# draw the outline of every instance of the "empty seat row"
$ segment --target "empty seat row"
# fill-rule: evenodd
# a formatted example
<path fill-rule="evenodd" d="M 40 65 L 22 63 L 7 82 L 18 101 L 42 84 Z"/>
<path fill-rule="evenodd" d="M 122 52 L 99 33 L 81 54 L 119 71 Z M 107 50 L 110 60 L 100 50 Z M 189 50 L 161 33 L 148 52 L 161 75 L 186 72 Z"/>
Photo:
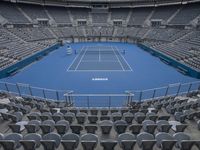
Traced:
<path fill-rule="evenodd" d="M 52 132 L 56 129 L 57 133 L 62 134 L 60 135 L 67 133 L 70 128 L 73 133 L 80 134 L 84 127 L 88 134 L 89 133 L 94 133 L 99 129 L 101 129 L 102 134 L 110 134 L 112 128 L 114 127 L 115 130 L 117 134 L 120 134 L 126 132 L 127 128 L 134 134 L 139 134 L 142 128 L 144 132 L 147 132 L 153 134 L 154 135 L 156 128 L 158 132 L 169 132 L 170 129 L 172 129 L 172 124 L 165 120 L 162 120 L 155 122 L 151 120 L 146 120 L 141 123 L 143 124 L 134 124 L 128 125 L 126 121 L 122 120 L 120 120 L 113 122 L 109 120 L 105 120 L 98 123 L 100 124 L 85 124 L 87 125 L 72 124 L 70 125 L 68 121 L 64 120 L 61 120 L 55 123 L 53 120 L 46 120 L 42 122 L 38 120 L 32 120 L 23 125 L 25 130 L 26 128 L 27 133 L 34 133 L 39 132 L 40 128 L 43 134 L 46 134 Z M 19 123 L 15 123 L 17 124 L 10 124 L 8 125 L 12 131 L 13 132 L 19 133 L 23 132 L 23 129 Z M 176 124 L 175 127 L 174 132 L 184 132 L 188 125 L 186 124 Z"/>
<path fill-rule="evenodd" d="M 94 150 L 97 146 L 100 140 L 100 144 L 104 150 L 114 150 L 117 144 L 124 150 L 133 150 L 136 144 L 137 143 L 140 148 L 144 150 L 152 150 L 155 145 L 159 148 L 163 150 L 171 150 L 174 146 L 182 150 L 190 150 L 194 146 L 200 147 L 200 140 L 192 140 L 188 134 L 182 133 L 177 133 L 173 135 L 173 136 L 167 133 L 160 132 L 155 135 L 155 138 L 152 134 L 144 132 L 139 134 L 136 136 L 132 134 L 128 133 L 124 133 L 119 135 L 117 139 L 99 139 L 97 135 L 89 133 L 81 136 L 73 133 L 68 133 L 61 136 L 59 134 L 51 132 L 42 136 L 36 133 L 31 133 L 24 136 L 20 134 L 16 133 L 11 133 L 6 135 L 0 134 L 0 144 L 3 146 L 4 150 L 8 150 L 20 148 L 22 146 L 27 150 L 34 150 L 40 147 L 40 143 L 45 150 L 54 150 L 58 148 L 58 146 L 60 150 L 61 143 L 64 150 L 72 150 L 76 149 L 79 145 L 80 142 L 84 150 Z"/>

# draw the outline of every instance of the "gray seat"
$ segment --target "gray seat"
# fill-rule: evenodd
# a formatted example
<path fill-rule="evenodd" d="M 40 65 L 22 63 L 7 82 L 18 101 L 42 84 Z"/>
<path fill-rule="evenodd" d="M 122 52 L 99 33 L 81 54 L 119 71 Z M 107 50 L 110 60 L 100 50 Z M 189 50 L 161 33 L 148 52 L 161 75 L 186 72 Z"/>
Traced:
<path fill-rule="evenodd" d="M 0 143 L 4 149 L 5 150 L 14 150 L 20 147 L 21 145 L 19 141 L 22 140 L 23 136 L 21 134 L 17 133 L 11 133 L 5 136 L 4 137 L 1 141 L 0 139 Z"/>
<path fill-rule="evenodd" d="M 134 147 L 136 143 L 136 139 L 134 135 L 130 133 L 123 133 L 119 135 L 118 138 L 118 142 L 120 147 L 124 150 L 132 150 Z"/>
<path fill-rule="evenodd" d="M 100 110 L 102 116 L 103 115 L 107 115 L 109 111 L 109 109 L 104 108 Z"/>
<path fill-rule="evenodd" d="M 63 136 L 61 142 L 65 150 L 74 150 L 78 147 L 79 141 L 80 140 L 78 135 L 73 133 L 68 133 L 64 135 Z"/>
<path fill-rule="evenodd" d="M 44 135 L 41 141 L 42 146 L 43 144 L 44 150 L 54 150 L 59 147 L 61 139 L 60 135 L 56 133 L 49 133 L 45 135 Z"/>
<path fill-rule="evenodd" d="M 116 112 L 111 114 L 113 122 L 118 121 L 116 120 L 121 120 L 122 118 L 122 116 L 120 112 Z"/>
<path fill-rule="evenodd" d="M 128 112 L 127 112 L 123 114 L 123 117 L 125 121 L 129 124 L 131 124 L 133 119 L 134 119 L 134 115 L 132 113 Z"/>
<path fill-rule="evenodd" d="M 153 104 L 156 109 L 160 110 L 162 108 L 162 104 L 158 101 Z"/>
<path fill-rule="evenodd" d="M 80 111 L 78 112 L 82 112 L 88 114 L 88 109 L 86 108 L 82 108 L 78 110 Z"/>
<path fill-rule="evenodd" d="M 50 112 L 53 114 L 58 113 L 58 110 L 55 108 L 50 108 Z"/>
<path fill-rule="evenodd" d="M 182 123 L 184 123 L 186 118 L 186 114 L 185 116 L 182 112 L 175 112 L 175 116 L 174 116 L 176 121 L 178 121 Z"/>
<path fill-rule="evenodd" d="M 9 113 L 5 113 L 1 112 L 1 116 L 4 121 L 8 121 L 10 119 L 9 116 L 10 114 Z"/>
<path fill-rule="evenodd" d="M 21 111 L 21 108 L 25 107 L 21 104 L 16 104 L 14 105 L 13 106 L 14 111 L 19 112 L 17 111 Z"/>
<path fill-rule="evenodd" d="M 175 109 L 174 106 L 170 105 L 169 104 L 166 108 L 166 111 L 170 114 L 174 114 L 175 113 Z"/>
<path fill-rule="evenodd" d="M 185 124 L 179 124 L 174 127 L 176 127 L 176 131 L 174 132 L 184 132 L 184 131 L 187 127 L 189 125 Z"/>
<path fill-rule="evenodd" d="M 157 124 L 157 128 L 159 132 L 169 132 L 170 128 L 171 130 L 172 125 L 170 125 L 168 121 L 164 120 L 159 120 L 155 123 Z"/>
<path fill-rule="evenodd" d="M 17 124 L 10 124 L 8 125 L 10 129 L 11 129 L 13 133 L 21 133 L 21 129 L 20 131 L 21 126 Z"/>
<path fill-rule="evenodd" d="M 86 129 L 87 133 L 91 133 L 95 134 L 96 130 L 98 129 L 97 125 L 91 124 L 87 124 L 89 125 L 85 125 L 85 131 Z"/>
<path fill-rule="evenodd" d="M 109 120 L 103 120 L 105 121 L 101 121 L 99 124 L 100 128 L 101 128 L 102 134 L 109 134 L 112 128 L 113 124 L 113 122 Z"/>
<path fill-rule="evenodd" d="M 137 123 L 141 124 L 144 120 L 145 120 L 146 116 L 145 114 L 141 112 L 136 112 L 138 113 L 135 113 L 134 117 Z"/>
<path fill-rule="evenodd" d="M 26 150 L 35 150 L 35 149 L 40 147 L 40 141 L 42 138 L 40 134 L 35 133 L 31 133 L 29 134 L 28 134 L 23 137 L 23 140 L 20 140 L 20 142 L 24 148 Z"/>
<path fill-rule="evenodd" d="M 125 132 L 128 125 L 126 121 L 122 120 L 118 120 L 114 122 L 114 128 L 117 133 L 120 134 Z"/>
<path fill-rule="evenodd" d="M 101 121 L 106 120 L 111 120 L 111 117 L 110 116 L 102 115 L 104 116 L 100 116 L 100 119 Z"/>
<path fill-rule="evenodd" d="M 156 142 L 156 140 L 155 140 L 153 135 L 149 133 L 144 132 L 137 135 L 137 142 L 138 146 L 144 150 L 152 150 Z"/>
<path fill-rule="evenodd" d="M 198 129 L 199 131 L 200 129 L 200 120 L 197 121 Z"/>
<path fill-rule="evenodd" d="M 90 115 L 89 114 L 88 119 L 91 124 L 96 124 L 97 120 L 98 122 L 98 117 L 95 115 Z"/>
<path fill-rule="evenodd" d="M 155 138 L 157 142 L 157 146 L 163 150 L 172 150 L 174 145 L 175 145 L 176 141 L 177 140 L 173 140 L 175 139 L 169 134 L 164 132 L 160 132 L 156 134 Z"/>
<path fill-rule="evenodd" d="M 28 105 L 26 105 L 22 107 L 21 110 L 23 114 L 27 114 L 31 112 L 31 107 Z"/>
<path fill-rule="evenodd" d="M 55 122 L 52 120 L 46 120 L 44 121 L 39 125 L 44 135 L 45 134 L 52 132 L 54 128 Z"/>
<path fill-rule="evenodd" d="M 69 122 L 65 120 L 61 120 L 59 121 L 55 124 L 55 128 L 56 128 L 58 134 L 62 135 L 66 133 L 68 131 L 69 127 Z"/>
<path fill-rule="evenodd" d="M 157 126 L 154 121 L 150 120 L 145 120 L 142 122 L 143 126 L 143 130 L 146 132 L 151 133 L 149 134 L 154 134 L 154 132 L 157 127 Z"/>
<path fill-rule="evenodd" d="M 141 129 L 142 129 L 142 125 L 140 124 L 133 124 L 129 126 L 129 130 L 133 133 L 132 134 L 136 135 L 139 134 Z"/>
<path fill-rule="evenodd" d="M 110 139 L 106 139 L 108 140 L 101 140 L 101 142 L 100 143 L 103 148 L 103 150 L 114 150 L 116 145 L 117 145 L 118 142 L 116 140 Z"/>
<path fill-rule="evenodd" d="M 59 112 L 60 113 L 55 113 L 52 115 L 52 119 L 56 122 L 55 123 L 63 119 L 63 114 Z"/>
<path fill-rule="evenodd" d="M 49 112 L 43 112 L 40 116 L 41 121 L 43 121 L 51 119 L 51 115 L 53 115 Z"/>
<path fill-rule="evenodd" d="M 94 108 L 91 108 L 90 111 L 91 115 L 97 115 L 98 113 L 98 109 Z"/>
<path fill-rule="evenodd" d="M 194 142 L 198 149 L 200 149 L 200 140 L 198 140 L 194 141 Z"/>
<path fill-rule="evenodd" d="M 2 141 L 4 139 L 4 135 L 0 133 L 0 141 Z M 1 148 L 1 142 L 0 144 L 0 150 Z M 3 106 L 4 108 L 4 105 Z"/>
<path fill-rule="evenodd" d="M 16 122 L 14 123 L 21 121 L 23 116 L 22 112 L 15 112 L 14 114 L 10 114 L 10 119 L 13 121 L 11 122 Z"/>
<path fill-rule="evenodd" d="M 76 114 L 76 117 L 78 124 L 84 124 L 86 120 L 87 114 L 83 112 L 80 112 Z"/>
<path fill-rule="evenodd" d="M 186 114 L 186 118 L 190 120 L 193 120 L 196 114 L 197 113 L 191 110 L 184 110 L 183 112 L 185 116 Z"/>
<path fill-rule="evenodd" d="M 28 113 L 27 118 L 30 120 L 40 120 L 40 117 L 41 113 L 37 112 L 33 112 L 29 114 Z"/>
<path fill-rule="evenodd" d="M 113 113 L 119 112 L 119 108 L 114 107 L 110 108 L 111 115 Z"/>
<path fill-rule="evenodd" d="M 76 115 L 78 111 L 77 108 L 70 108 L 69 111 L 70 112 L 74 113 Z"/>
<path fill-rule="evenodd" d="M 164 120 L 168 121 L 170 117 L 170 115 L 160 115 L 162 116 L 158 116 L 158 120 Z"/>
<path fill-rule="evenodd" d="M 129 112 L 129 108 L 121 108 L 120 110 L 122 115 L 125 113 Z"/>
<path fill-rule="evenodd" d="M 152 112 L 146 114 L 149 120 L 151 120 L 155 122 L 158 118 L 158 115 L 156 113 Z"/>
<path fill-rule="evenodd" d="M 175 140 L 176 139 L 177 140 L 176 147 L 181 149 L 182 150 L 191 150 L 192 146 L 196 143 L 195 142 L 191 140 L 190 136 L 185 133 L 181 132 L 177 133 L 176 132 L 173 136 Z"/>
<path fill-rule="evenodd" d="M 39 127 L 40 123 L 41 125 L 41 121 L 37 120 L 32 120 L 28 122 L 29 123 L 23 126 L 26 128 L 26 129 L 28 133 L 37 133 L 35 132 L 39 131 L 40 128 Z"/>
<path fill-rule="evenodd" d="M 43 102 L 40 102 L 36 103 L 36 108 L 39 110 L 43 109 L 45 105 L 44 104 Z"/>
<path fill-rule="evenodd" d="M 81 136 L 81 143 L 83 147 L 84 150 L 92 150 L 96 148 L 98 141 L 98 136 L 94 134 L 88 133 Z"/>
<path fill-rule="evenodd" d="M 73 122 L 75 118 L 75 114 L 71 112 L 67 112 L 64 116 L 64 119 L 70 123 L 71 125 L 72 123 Z"/>
<path fill-rule="evenodd" d="M 79 134 L 80 134 L 80 133 L 83 129 L 82 125 L 76 124 L 72 125 L 70 125 L 70 127 L 72 131 L 72 133 Z"/>
<path fill-rule="evenodd" d="M 68 108 L 66 107 L 62 108 L 61 107 L 60 111 L 62 114 L 66 114 L 68 112 Z"/>

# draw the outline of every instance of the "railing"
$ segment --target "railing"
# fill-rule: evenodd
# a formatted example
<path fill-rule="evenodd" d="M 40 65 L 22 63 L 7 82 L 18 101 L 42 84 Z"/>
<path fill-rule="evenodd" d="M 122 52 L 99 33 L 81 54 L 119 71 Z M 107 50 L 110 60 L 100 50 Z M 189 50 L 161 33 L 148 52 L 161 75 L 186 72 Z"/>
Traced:
<path fill-rule="evenodd" d="M 198 82 L 185 83 L 181 84 L 179 83 L 175 84 L 171 84 L 165 87 L 156 88 L 152 89 L 135 91 L 133 90 L 125 91 L 124 93 L 120 94 L 77 94 L 70 90 L 63 91 L 61 90 L 55 90 L 47 89 L 43 88 L 33 87 L 27 84 L 23 84 L 19 83 L 16 84 L 12 83 L 0 82 L 0 92 L 3 92 L 11 94 L 20 96 L 36 98 L 41 99 L 59 101 L 65 101 L 72 104 L 77 107 L 118 107 L 127 106 L 127 104 L 133 101 L 145 101 L 145 100 L 158 98 L 166 96 L 175 96 L 187 94 L 187 93 L 196 91 L 200 90 L 200 81 L 196 81 Z"/>

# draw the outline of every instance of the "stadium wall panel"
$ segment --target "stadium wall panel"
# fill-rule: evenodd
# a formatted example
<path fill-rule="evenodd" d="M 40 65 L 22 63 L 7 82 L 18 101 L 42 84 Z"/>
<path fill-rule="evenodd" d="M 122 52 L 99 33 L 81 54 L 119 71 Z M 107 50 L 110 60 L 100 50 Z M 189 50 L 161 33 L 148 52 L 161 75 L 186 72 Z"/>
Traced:
<path fill-rule="evenodd" d="M 21 69 L 39 59 L 48 54 L 48 53 L 53 51 L 61 46 L 60 44 L 56 44 L 52 46 L 36 53 L 28 57 L 27 57 L 20 61 L 0 71 L 0 79 L 3 78 L 7 77 L 15 73 Z"/>
<path fill-rule="evenodd" d="M 159 58 L 163 61 L 169 65 L 173 66 L 174 67 L 180 72 L 182 73 L 190 76 L 193 77 L 200 79 L 200 72 L 196 70 L 195 69 L 188 66 L 187 65 L 175 60 L 175 59 L 172 58 L 154 49 L 148 47 L 142 44 L 139 44 L 137 45 L 146 51 L 154 55 Z"/>

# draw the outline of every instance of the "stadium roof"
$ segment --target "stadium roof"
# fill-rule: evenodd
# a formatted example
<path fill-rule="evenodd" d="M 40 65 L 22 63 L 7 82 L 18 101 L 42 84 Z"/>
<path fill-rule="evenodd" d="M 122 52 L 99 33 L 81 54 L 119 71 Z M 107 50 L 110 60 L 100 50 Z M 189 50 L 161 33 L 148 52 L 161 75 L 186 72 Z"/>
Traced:
<path fill-rule="evenodd" d="M 199 2 L 200 0 L 5 0 L 3 1 L 7 1 L 19 3 L 29 3 L 36 4 L 47 5 L 51 5 L 66 6 L 78 3 L 85 3 L 89 4 L 102 3 L 106 4 L 111 3 L 123 3 L 132 4 L 127 6 L 135 7 L 140 6 L 150 6 L 165 5 L 180 4 L 184 4 L 196 2 Z"/>

